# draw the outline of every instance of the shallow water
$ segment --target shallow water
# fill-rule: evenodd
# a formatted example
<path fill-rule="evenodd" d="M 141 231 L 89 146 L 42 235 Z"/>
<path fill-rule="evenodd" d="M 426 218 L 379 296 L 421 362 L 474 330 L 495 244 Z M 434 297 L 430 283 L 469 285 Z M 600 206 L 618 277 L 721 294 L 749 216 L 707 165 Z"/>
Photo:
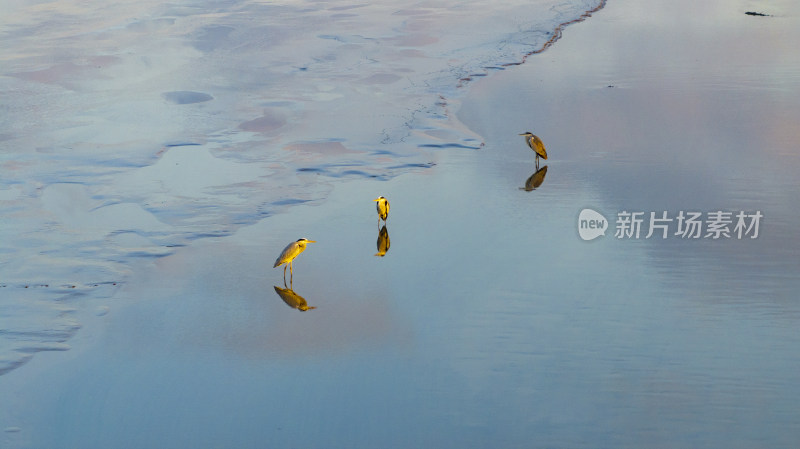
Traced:
<path fill-rule="evenodd" d="M 383 180 L 432 166 L 430 152 L 442 148 L 478 148 L 478 137 L 449 118 L 448 103 L 464 93 L 465 78 L 486 76 L 544 46 L 559 24 L 576 19 L 601 2 L 578 0 L 567 2 L 506 2 L 500 6 L 473 1 L 422 2 L 409 4 L 294 1 L 276 4 L 253 1 L 164 3 L 155 1 L 58 3 L 14 2 L 6 7 L 0 23 L 2 122 L 0 129 L 0 208 L 3 217 L 0 284 L 4 290 L 3 314 L 11 317 L 0 331 L 0 375 L 26 361 L 37 351 L 63 347 L 82 324 L 75 316 L 88 308 L 72 294 L 78 290 L 93 300 L 111 297 L 141 258 L 161 258 L 200 238 L 223 236 L 302 203 L 324 201 L 335 182 L 359 178 Z"/>
<path fill-rule="evenodd" d="M 505 263 L 511 275 L 504 287 L 535 303 L 520 302 L 526 310 L 511 309 L 483 315 L 503 317 L 474 328 L 509 328 L 509 323 L 520 323 L 510 341 L 546 356 L 522 364 L 531 374 L 531 404 L 538 398 L 545 410 L 529 424 L 543 447 L 791 447 L 798 441 L 800 416 L 794 406 L 800 393 L 793 379 L 800 365 L 798 344 L 800 245 L 795 228 L 800 218 L 794 199 L 800 189 L 800 132 L 790 130 L 800 117 L 800 57 L 784 43 L 797 39 L 797 9 L 787 2 L 773 5 L 771 22 L 758 22 L 724 1 L 699 12 L 688 2 L 666 12 L 615 1 L 594 20 L 577 28 L 549 54 L 553 60 L 500 75 L 485 87 L 475 85 L 461 118 L 486 139 L 488 157 L 481 158 L 480 171 L 508 189 L 522 185 L 533 168 L 512 170 L 521 156 L 513 132 L 532 128 L 552 150 L 546 179 L 537 190 L 491 215 L 522 215 L 531 220 L 527 227 L 499 235 L 524 235 L 520 243 L 530 254 Z M 684 239 L 675 235 L 676 222 L 667 238 L 639 239 L 613 238 L 616 216 L 621 211 L 666 212 L 674 219 L 680 211 L 720 211 L 763 213 L 759 238 Z M 578 212 L 586 207 L 601 211 L 611 222 L 607 236 L 588 243 L 576 238 Z M 523 371 L 500 368 L 498 372 L 509 377 Z M 520 363 L 522 356 L 506 355 L 505 362 Z M 485 344 L 487 354 L 501 345 Z M 530 277 L 542 277 L 535 287 Z M 504 110 L 502 118 L 488 118 Z"/>
<path fill-rule="evenodd" d="M 770 18 L 751 17 L 725 1 L 687 15 L 691 2 L 638 9 L 639 3 L 619 1 L 570 31 L 552 48 L 521 66 L 473 83 L 458 116 L 485 144 L 481 147 L 429 153 L 430 168 L 387 179 L 354 179 L 336 184 L 325 201 L 307 202 L 224 236 L 200 239 L 166 257 L 147 260 L 117 295 L 111 312 L 91 319 L 72 350 L 49 355 L 3 376 L 0 393 L 9 396 L 2 423 L 10 447 L 108 447 L 121 440 L 138 447 L 264 446 L 281 447 L 793 447 L 800 438 L 797 382 L 800 315 L 796 194 L 798 190 L 798 55 L 783 42 L 796 42 L 798 12 L 790 4 L 775 3 Z M 763 215 L 758 238 L 614 238 L 615 219 L 620 211 L 668 212 L 673 217 L 680 211 L 761 211 Z M 298 234 L 317 240 L 296 262 L 291 300 L 275 291 L 285 286 L 271 259 Z M 524 189 L 537 169 L 519 134 L 527 129 L 541 136 L 548 148 L 547 173 L 536 189 Z M 593 208 L 612 221 L 607 235 L 587 243 L 578 236 L 578 215 L 583 208 Z M 379 235 L 372 198 L 388 196 L 393 206 L 386 229 L 392 243 L 384 257 L 375 257 Z M 736 57 L 751 42 L 762 43 L 753 67 Z M 296 295 L 317 309 L 300 312 Z M 174 190 L 193 179 L 175 179 Z"/>

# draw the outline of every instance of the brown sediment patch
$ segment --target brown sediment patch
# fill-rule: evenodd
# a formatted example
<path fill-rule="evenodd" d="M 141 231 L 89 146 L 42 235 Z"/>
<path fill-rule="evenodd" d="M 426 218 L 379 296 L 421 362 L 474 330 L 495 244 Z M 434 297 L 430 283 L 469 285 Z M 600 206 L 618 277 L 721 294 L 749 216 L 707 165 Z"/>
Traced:
<path fill-rule="evenodd" d="M 311 142 L 307 143 L 295 143 L 284 146 L 284 149 L 287 150 L 305 153 L 312 153 L 330 155 L 355 154 L 359 152 L 348 149 L 340 142 Z"/>
<path fill-rule="evenodd" d="M 47 84 L 52 84 L 61 85 L 65 87 L 73 80 L 91 78 L 92 73 L 107 66 L 114 64 L 120 61 L 120 57 L 110 56 L 99 56 L 86 60 L 79 61 L 78 63 L 72 61 L 53 65 L 45 69 L 33 71 L 12 73 L 11 76 L 22 79 Z M 101 78 L 99 72 L 92 78 Z"/>
<path fill-rule="evenodd" d="M 239 125 L 239 129 L 246 131 L 263 133 L 273 131 L 282 127 L 286 124 L 286 118 L 280 114 L 265 112 L 263 116 L 257 118 L 249 121 L 244 122 Z"/>

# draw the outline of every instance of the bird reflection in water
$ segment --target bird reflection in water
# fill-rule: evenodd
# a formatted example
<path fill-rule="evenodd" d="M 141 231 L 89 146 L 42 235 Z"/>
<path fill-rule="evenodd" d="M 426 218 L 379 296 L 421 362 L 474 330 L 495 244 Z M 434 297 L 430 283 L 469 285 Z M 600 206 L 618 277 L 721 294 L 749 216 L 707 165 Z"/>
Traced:
<path fill-rule="evenodd" d="M 528 178 L 525 183 L 526 186 L 519 188 L 526 191 L 531 191 L 536 189 L 540 187 L 544 181 L 548 168 L 549 167 L 545 165 L 539 169 Z"/>
<path fill-rule="evenodd" d="M 383 257 L 388 251 L 390 247 L 390 240 L 386 224 L 380 229 L 377 241 L 377 252 L 375 256 Z"/>
<path fill-rule="evenodd" d="M 275 291 L 279 296 L 288 306 L 301 311 L 306 311 L 311 310 L 317 308 L 308 305 L 306 300 L 301 296 L 296 293 L 290 288 L 286 287 L 284 283 L 284 288 L 274 286 Z"/>

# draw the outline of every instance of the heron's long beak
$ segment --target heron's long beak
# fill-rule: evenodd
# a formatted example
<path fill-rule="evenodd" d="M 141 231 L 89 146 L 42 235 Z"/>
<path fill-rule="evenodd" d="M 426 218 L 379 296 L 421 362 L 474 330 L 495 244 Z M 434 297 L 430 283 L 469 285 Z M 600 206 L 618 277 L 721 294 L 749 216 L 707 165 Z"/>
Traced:
<path fill-rule="evenodd" d="M 307 240 L 307 242 L 315 242 L 313 243 L 317 242 L 312 240 Z"/>
<path fill-rule="evenodd" d="M 381 198 L 377 198 L 372 201 L 379 201 L 380 199 Z"/>

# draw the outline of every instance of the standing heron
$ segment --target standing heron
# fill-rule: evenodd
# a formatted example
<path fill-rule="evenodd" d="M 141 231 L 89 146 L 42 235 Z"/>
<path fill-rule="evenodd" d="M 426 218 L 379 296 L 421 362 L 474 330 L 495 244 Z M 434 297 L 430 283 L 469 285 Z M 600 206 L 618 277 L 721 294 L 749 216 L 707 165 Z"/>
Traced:
<path fill-rule="evenodd" d="M 536 155 L 536 166 L 538 169 L 539 156 L 546 160 L 547 159 L 547 155 L 544 144 L 539 137 L 535 135 L 530 132 L 526 132 L 518 135 L 525 137 L 525 140 L 530 149 L 534 151 Z"/>
<path fill-rule="evenodd" d="M 388 216 L 390 205 L 388 201 L 385 197 L 381 196 L 379 198 L 372 200 L 377 202 L 376 206 L 379 219 L 378 222 L 379 226 L 382 219 L 385 223 Z"/>
<path fill-rule="evenodd" d="M 275 260 L 274 268 L 284 264 L 288 264 L 290 271 L 290 280 L 293 276 L 293 260 L 306 249 L 306 245 L 315 241 L 304 238 L 301 238 L 296 241 L 289 244 L 284 248 L 279 257 Z M 284 282 L 285 280 L 285 274 L 286 266 L 284 266 Z"/>

